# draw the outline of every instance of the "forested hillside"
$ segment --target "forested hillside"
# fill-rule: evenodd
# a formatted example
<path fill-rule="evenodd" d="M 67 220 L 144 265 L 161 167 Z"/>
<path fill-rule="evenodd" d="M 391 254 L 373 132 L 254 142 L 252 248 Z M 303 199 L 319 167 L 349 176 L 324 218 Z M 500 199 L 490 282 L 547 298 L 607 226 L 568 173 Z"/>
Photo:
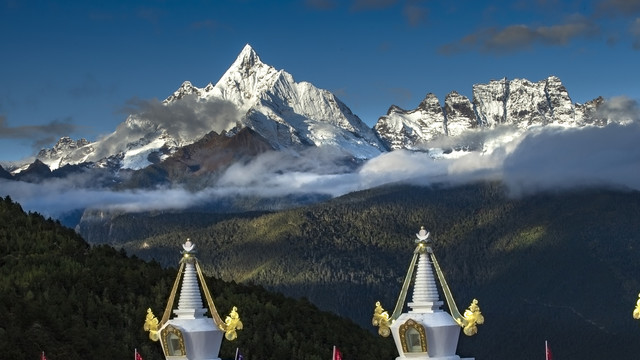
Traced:
<path fill-rule="evenodd" d="M 159 343 L 152 342 L 143 328 L 147 308 L 151 308 L 158 314 L 164 309 L 177 270 L 173 267 L 163 268 L 156 262 L 146 262 L 105 245 L 90 246 L 72 230 L 34 213 L 26 213 L 8 197 L 0 200 L 0 359 L 37 359 L 43 350 L 49 360 L 112 359 L 131 358 L 136 347 L 146 360 L 163 359 Z M 348 359 L 389 359 L 397 356 L 391 339 L 383 339 L 334 314 L 320 311 L 306 299 L 297 300 L 266 291 L 261 287 L 230 283 L 209 277 L 207 282 L 219 311 L 226 312 L 234 305 L 238 307 L 244 326 L 235 342 L 224 341 L 221 353 L 222 359 L 232 359 L 237 347 L 241 349 L 245 359 L 326 359 L 330 357 L 333 345 L 337 345 Z M 174 250 L 173 262 L 176 266 L 181 254 Z"/>
<path fill-rule="evenodd" d="M 206 225 L 181 227 L 187 219 L 206 219 L 211 214 L 183 213 L 174 217 L 169 213 L 122 215 L 113 219 L 113 233 L 133 232 L 139 223 L 162 222 L 162 232 L 152 231 L 150 236 L 130 237 L 122 244 L 127 251 L 146 259 L 155 259 L 162 264 L 171 264 L 180 243 L 188 236 L 198 244 L 200 258 L 208 274 L 239 282 L 256 283 L 292 296 L 305 297 L 320 307 L 352 318 L 364 327 L 369 326 L 374 303 L 379 299 L 387 309 L 393 308 L 414 247 L 415 234 L 423 224 L 435 238 L 434 248 L 460 309 L 465 309 L 473 298 L 477 298 L 486 321 L 474 338 L 461 337 L 459 353 L 482 359 L 537 358 L 542 351 L 545 339 L 551 343 L 558 358 L 634 358 L 640 351 L 640 324 L 630 316 L 640 288 L 640 193 L 616 190 L 586 189 L 569 192 L 540 194 L 522 198 L 510 198 L 500 183 L 482 183 L 451 188 L 398 186 L 375 189 L 352 194 L 321 204 L 279 212 L 246 214 L 232 218 L 213 219 Z"/>

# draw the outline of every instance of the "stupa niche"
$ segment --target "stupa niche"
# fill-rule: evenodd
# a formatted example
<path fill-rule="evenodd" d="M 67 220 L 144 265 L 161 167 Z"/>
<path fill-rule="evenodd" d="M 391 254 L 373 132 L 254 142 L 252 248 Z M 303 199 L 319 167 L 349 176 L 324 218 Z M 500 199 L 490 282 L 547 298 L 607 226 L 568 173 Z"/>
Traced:
<path fill-rule="evenodd" d="M 160 341 L 166 360 L 221 360 L 218 356 L 222 341 L 223 335 L 229 340 L 234 340 L 237 336 L 236 330 L 241 330 L 243 326 L 235 306 L 223 322 L 216 309 L 207 286 L 201 268 L 195 255 L 195 244 L 188 240 L 182 246 L 183 248 L 179 271 L 170 294 L 167 306 L 160 321 L 154 316 L 152 311 L 148 308 L 144 329 L 149 332 L 150 339 L 154 341 Z M 176 299 L 178 294 L 178 307 L 172 311 L 175 317 L 169 318 Z M 208 308 L 203 307 L 202 293 L 204 293 Z M 180 283 L 181 285 L 179 295 L 177 291 Z M 211 317 L 206 317 L 207 310 Z"/>
<path fill-rule="evenodd" d="M 379 302 L 376 303 L 372 324 L 380 329 L 378 331 L 381 336 L 393 336 L 399 355 L 396 359 L 456 360 L 461 359 L 456 353 L 459 337 L 460 327 L 464 327 L 464 333 L 469 336 L 474 335 L 477 331 L 477 325 L 483 323 L 484 319 L 475 299 L 465 312 L 464 316 L 460 314 L 431 246 L 430 234 L 422 227 L 417 235 L 417 245 L 402 287 L 395 309 L 391 316 L 384 310 Z M 443 303 L 439 297 L 434 270 L 446 299 L 450 314 L 441 309 Z M 406 304 L 410 309 L 403 313 L 406 297 L 413 278 L 412 301 Z"/>

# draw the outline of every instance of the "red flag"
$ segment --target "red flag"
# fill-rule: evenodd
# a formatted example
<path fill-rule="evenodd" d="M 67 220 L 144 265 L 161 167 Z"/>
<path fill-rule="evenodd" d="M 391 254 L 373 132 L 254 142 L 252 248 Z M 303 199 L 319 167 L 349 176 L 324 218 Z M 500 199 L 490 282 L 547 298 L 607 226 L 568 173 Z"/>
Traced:
<path fill-rule="evenodd" d="M 339 349 L 335 346 L 333 346 L 333 355 L 332 360 L 343 360 L 342 354 L 341 353 Z"/>
<path fill-rule="evenodd" d="M 135 352 L 135 356 L 134 360 L 143 360 L 142 355 L 141 357 L 140 353 L 137 352 L 137 349 L 135 349 L 134 352 Z"/>
<path fill-rule="evenodd" d="M 546 340 L 545 342 L 545 360 L 552 360 L 552 354 L 547 342 Z"/>

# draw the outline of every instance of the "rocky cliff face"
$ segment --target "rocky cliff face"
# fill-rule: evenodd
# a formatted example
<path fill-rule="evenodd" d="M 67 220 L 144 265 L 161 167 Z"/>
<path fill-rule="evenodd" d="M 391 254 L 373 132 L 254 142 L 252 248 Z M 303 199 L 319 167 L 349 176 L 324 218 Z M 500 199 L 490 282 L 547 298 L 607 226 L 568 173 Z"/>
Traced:
<path fill-rule="evenodd" d="M 37 155 L 37 159 L 44 163 L 52 170 L 54 170 L 61 166 L 61 163 L 65 163 L 65 159 L 72 153 L 81 148 L 88 146 L 91 143 L 85 139 L 73 140 L 69 137 L 62 137 L 51 149 L 42 149 Z"/>
<path fill-rule="evenodd" d="M 546 86 L 545 91 L 548 96 L 548 104 L 550 107 L 551 114 L 554 124 L 570 126 L 576 124 L 576 119 L 582 119 L 582 116 L 576 116 L 575 109 L 576 105 L 573 104 L 565 87 L 557 77 L 552 76 L 546 79 Z"/>
<path fill-rule="evenodd" d="M 599 97 L 583 104 L 575 104 L 575 118 L 580 120 L 579 125 L 588 125 L 603 126 L 609 123 L 610 120 L 600 115 L 597 111 L 599 107 L 603 105 L 605 101 L 603 97 Z"/>
<path fill-rule="evenodd" d="M 374 131 L 378 133 L 389 149 L 397 149 L 401 148 L 413 150 L 419 148 L 422 143 L 432 140 L 446 133 L 444 112 L 435 94 L 429 93 L 426 97 L 415 110 L 405 110 L 395 106 L 390 107 L 386 116 L 382 116 L 383 121 L 379 121 L 374 127 Z"/>
<path fill-rule="evenodd" d="M 500 80 L 493 80 L 486 84 L 474 84 L 472 88 L 473 96 L 473 103 L 477 116 L 477 122 L 482 127 L 492 127 L 506 122 L 506 102 L 508 90 L 508 83 L 505 78 Z"/>
<path fill-rule="evenodd" d="M 534 83 L 526 79 L 508 79 L 493 80 L 485 84 L 476 84 L 472 86 L 473 101 L 454 91 L 446 95 L 444 105 L 440 107 L 439 100 L 430 92 L 416 110 L 403 110 L 393 105 L 385 116 L 380 117 L 374 128 L 380 139 L 391 149 L 427 149 L 431 141 L 440 137 L 456 137 L 471 129 L 489 129 L 505 125 L 525 130 L 531 127 L 552 125 L 569 127 L 591 125 L 602 126 L 607 124 L 610 120 L 597 116 L 597 108 L 604 103 L 604 99 L 598 98 L 584 104 L 574 104 L 560 79 L 554 76 Z"/>
<path fill-rule="evenodd" d="M 467 97 L 459 94 L 455 90 L 445 97 L 444 113 L 446 121 L 445 126 L 446 130 L 444 135 L 451 136 L 457 136 L 466 130 L 475 128 L 478 126 L 472 102 Z"/>

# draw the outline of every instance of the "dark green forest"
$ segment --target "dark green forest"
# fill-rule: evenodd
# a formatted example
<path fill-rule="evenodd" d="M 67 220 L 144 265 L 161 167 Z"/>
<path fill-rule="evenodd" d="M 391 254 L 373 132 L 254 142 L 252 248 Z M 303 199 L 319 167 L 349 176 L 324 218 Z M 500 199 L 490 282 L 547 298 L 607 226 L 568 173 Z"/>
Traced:
<path fill-rule="evenodd" d="M 366 190 L 314 205 L 276 212 L 222 215 L 204 211 L 175 213 L 115 214 L 104 223 L 85 228 L 86 233 L 109 226 L 111 237 L 100 239 L 145 259 L 153 259 L 163 265 L 173 264 L 178 247 L 188 236 L 198 245 L 200 262 L 208 274 L 228 281 L 257 284 L 296 298 L 304 297 L 321 308 L 349 318 L 373 332 L 370 322 L 375 301 L 379 299 L 387 310 L 393 308 L 414 247 L 415 234 L 423 224 L 430 231 L 435 241 L 434 249 L 461 312 L 476 297 L 486 320 L 475 337 L 460 336 L 459 354 L 480 359 L 525 359 L 541 357 L 545 340 L 549 341 L 557 359 L 636 358 L 640 350 L 640 323 L 631 316 L 640 288 L 640 192 L 615 189 L 579 189 L 571 191 L 542 193 L 513 199 L 501 183 L 479 183 L 455 187 L 431 187 L 397 186 Z M 138 230 L 140 222 L 145 224 L 145 230 Z"/>
<path fill-rule="evenodd" d="M 136 347 L 146 360 L 163 358 L 159 343 L 152 342 L 142 328 L 148 307 L 161 314 L 177 272 L 174 266 L 163 267 L 156 261 L 147 262 L 107 245 L 91 246 L 72 230 L 51 219 L 47 219 L 36 213 L 25 213 L 19 205 L 7 197 L 0 200 L 0 354 L 2 359 L 37 359 L 43 350 L 49 360 L 112 359 L 131 358 Z M 397 356 L 392 340 L 379 338 L 351 321 L 329 312 L 321 311 L 306 299 L 295 299 L 267 291 L 262 286 L 241 284 L 208 277 L 207 283 L 218 308 L 223 314 L 236 305 L 245 326 L 234 342 L 224 341 L 220 354 L 223 359 L 231 359 L 238 347 L 247 359 L 326 359 L 330 357 L 333 345 L 337 345 L 347 359 L 389 359 Z M 173 265 L 177 265 L 180 255 L 176 250 L 173 255 Z"/>

